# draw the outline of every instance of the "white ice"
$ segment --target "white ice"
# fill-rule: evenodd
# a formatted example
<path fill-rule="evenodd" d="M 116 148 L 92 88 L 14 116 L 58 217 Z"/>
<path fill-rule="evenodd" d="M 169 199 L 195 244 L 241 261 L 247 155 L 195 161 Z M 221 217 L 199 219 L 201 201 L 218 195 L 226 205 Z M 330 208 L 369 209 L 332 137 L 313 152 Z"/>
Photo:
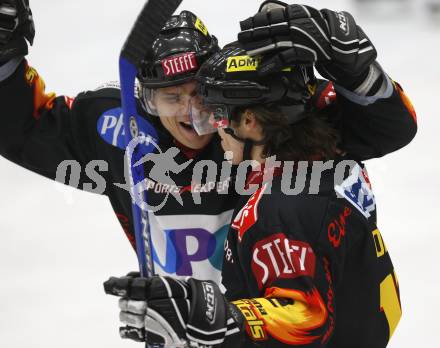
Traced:
<path fill-rule="evenodd" d="M 120 340 L 118 336 L 118 315 L 116 299 L 104 295 L 102 282 L 112 275 L 122 275 L 137 268 L 136 259 L 118 223 L 106 198 L 61 187 L 0 158 L 0 348 L 15 348 L 140 347 L 133 343 Z M 389 347 L 393 348 L 438 347 L 438 327 L 440 279 L 438 270 L 440 234 L 437 224 L 440 189 L 440 166 L 438 162 L 440 127 L 438 82 L 440 78 L 440 24 L 440 18 L 428 20 L 419 0 L 408 2 L 412 9 L 397 14 L 393 11 L 356 10 L 348 0 L 302 1 L 313 6 L 353 10 L 358 21 L 378 48 L 380 62 L 389 74 L 403 85 L 418 110 L 420 131 L 414 142 L 402 151 L 368 163 L 379 207 L 379 224 L 394 262 L 400 280 L 403 308 L 403 318 Z M 48 89 L 71 96 L 118 77 L 117 65 L 119 50 L 144 1 L 31 0 L 38 33 L 29 60 L 45 79 Z M 256 12 L 259 1 L 245 0 L 200 1 L 186 0 L 183 7 L 196 12 L 223 44 L 234 40 L 238 28 L 238 21 Z M 15 116 L 2 114 L 0 119 Z"/>

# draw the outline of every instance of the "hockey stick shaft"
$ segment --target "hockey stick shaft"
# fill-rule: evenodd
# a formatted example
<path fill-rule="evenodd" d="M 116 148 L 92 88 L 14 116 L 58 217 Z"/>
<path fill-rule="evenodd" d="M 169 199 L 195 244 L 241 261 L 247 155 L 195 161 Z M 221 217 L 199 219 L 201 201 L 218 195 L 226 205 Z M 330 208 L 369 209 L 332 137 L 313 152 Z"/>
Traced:
<path fill-rule="evenodd" d="M 162 28 L 181 3 L 183 0 L 149 0 L 143 8 L 134 25 L 122 49 L 121 56 L 137 67 L 140 64 L 142 60 L 151 56 L 152 44 Z"/>
<path fill-rule="evenodd" d="M 136 202 L 137 197 L 140 197 L 136 184 L 143 180 L 144 175 L 142 166 L 135 168 L 132 165 L 137 162 L 141 155 L 137 149 L 132 149 L 127 145 L 126 156 L 126 168 L 128 168 L 128 177 L 131 194 L 133 200 L 132 207 L 132 215 L 136 245 L 136 251 L 138 259 L 140 272 L 142 277 L 152 276 L 154 273 L 151 244 L 149 230 L 148 211 L 142 209 Z M 132 140 L 132 127 L 137 118 L 136 101 L 134 97 L 135 80 L 138 70 L 124 59 L 120 58 L 120 76 L 122 104 L 124 119 L 124 128 L 126 136 L 126 143 L 129 144 Z M 147 203 L 147 192 L 144 193 L 143 201 Z M 148 133 L 154 138 L 153 134 L 154 130 Z"/>
<path fill-rule="evenodd" d="M 183 0 L 149 0 L 141 11 L 122 49 L 119 62 L 120 70 L 121 94 L 125 134 L 127 146 L 136 135 L 137 119 L 141 116 L 137 115 L 137 103 L 134 93 L 137 73 L 142 61 L 151 57 L 152 45 L 155 39 L 167 21 Z M 141 276 L 146 277 L 154 275 L 154 269 L 153 252 L 149 227 L 148 211 L 141 209 L 133 200 L 132 211 L 136 244 L 136 248 Z M 132 168 L 134 164 L 146 153 L 141 154 L 138 146 L 130 155 L 125 157 L 130 161 L 126 164 L 130 170 L 130 186 L 132 197 L 139 197 L 138 193 L 135 185 L 144 179 L 143 167 Z M 143 130 L 146 135 L 157 142 L 157 135 L 155 129 L 148 123 L 147 128 Z M 145 191 L 143 201 L 147 203 L 147 191 Z"/>

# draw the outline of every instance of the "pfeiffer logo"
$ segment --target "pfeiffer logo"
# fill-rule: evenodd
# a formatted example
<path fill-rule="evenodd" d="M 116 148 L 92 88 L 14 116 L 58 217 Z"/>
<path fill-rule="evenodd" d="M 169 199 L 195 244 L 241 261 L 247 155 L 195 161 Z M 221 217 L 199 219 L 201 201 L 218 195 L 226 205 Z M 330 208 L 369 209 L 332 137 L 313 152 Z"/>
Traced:
<path fill-rule="evenodd" d="M 185 53 L 180 55 L 176 55 L 165 59 L 161 61 L 165 76 L 173 76 L 196 70 L 198 69 L 198 65 L 197 60 L 195 54 L 191 52 L 192 53 Z"/>
<path fill-rule="evenodd" d="M 307 276 L 314 277 L 315 273 L 316 257 L 312 249 L 308 243 L 290 240 L 284 234 L 279 233 L 257 243 L 253 249 L 251 267 L 257 281 L 259 289 L 262 289 L 274 280 L 278 278 L 296 278 L 300 276 Z"/>

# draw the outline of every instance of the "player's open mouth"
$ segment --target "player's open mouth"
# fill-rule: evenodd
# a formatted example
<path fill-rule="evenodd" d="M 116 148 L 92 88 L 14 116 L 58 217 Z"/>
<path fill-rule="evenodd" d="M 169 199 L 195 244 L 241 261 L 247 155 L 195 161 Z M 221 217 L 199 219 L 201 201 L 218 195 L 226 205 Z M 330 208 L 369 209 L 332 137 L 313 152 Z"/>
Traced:
<path fill-rule="evenodd" d="M 179 122 L 181 126 L 185 129 L 189 131 L 195 131 L 191 122 L 189 121 L 185 122 Z"/>

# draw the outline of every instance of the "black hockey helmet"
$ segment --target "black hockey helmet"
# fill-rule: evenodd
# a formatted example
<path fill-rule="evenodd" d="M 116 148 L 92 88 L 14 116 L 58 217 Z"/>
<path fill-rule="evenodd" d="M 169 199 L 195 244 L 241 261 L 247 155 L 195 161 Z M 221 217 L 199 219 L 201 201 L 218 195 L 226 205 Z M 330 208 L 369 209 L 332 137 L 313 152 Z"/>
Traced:
<path fill-rule="evenodd" d="M 194 78 L 199 68 L 207 59 L 220 50 L 217 40 L 215 36 L 210 35 L 206 27 L 203 23 L 196 15 L 189 11 L 182 11 L 179 15 L 175 15 L 170 18 L 160 32 L 152 47 L 152 57 L 146 57 L 138 73 L 138 79 L 142 87 L 147 88 L 160 88 L 182 84 Z"/>
<path fill-rule="evenodd" d="M 246 141 L 236 137 L 233 131 L 229 126 L 231 120 L 237 107 L 242 107 L 260 105 L 275 106 L 285 114 L 290 124 L 296 123 L 306 117 L 307 111 L 310 107 L 310 102 L 316 90 L 317 81 L 314 75 L 313 66 L 297 65 L 288 66 L 278 72 L 263 76 L 259 74 L 258 69 L 261 57 L 250 57 L 238 42 L 234 42 L 209 58 L 200 69 L 197 75 L 197 80 L 199 84 L 199 93 L 202 98 L 204 106 L 204 116 L 200 116 L 201 119 L 211 118 L 214 128 L 225 128 L 226 132 L 241 141 Z"/>

